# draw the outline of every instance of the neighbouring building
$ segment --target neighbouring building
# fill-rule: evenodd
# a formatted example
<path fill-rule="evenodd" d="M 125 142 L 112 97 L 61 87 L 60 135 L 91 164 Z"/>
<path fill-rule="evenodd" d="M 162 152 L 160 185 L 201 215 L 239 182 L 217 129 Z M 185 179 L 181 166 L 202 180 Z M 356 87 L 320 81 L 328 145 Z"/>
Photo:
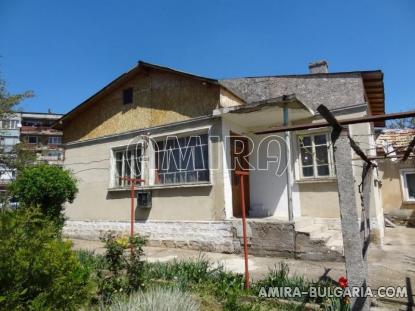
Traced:
<path fill-rule="evenodd" d="M 10 168 L 6 163 L 13 157 L 13 153 L 15 149 L 15 145 L 19 143 L 20 135 L 21 113 L 15 113 L 4 116 L 0 121 L 0 154 L 5 160 L 0 163 L 0 196 L 4 196 L 7 184 L 11 182 L 15 178 L 16 174 L 16 170 L 14 168 Z"/>
<path fill-rule="evenodd" d="M 64 233 L 71 237 L 97 238 L 102 230 L 128 231 L 130 215 L 130 188 L 125 176 L 144 179 L 138 190 L 135 217 L 138 232 L 148 235 L 152 244 L 232 252 L 240 252 L 242 193 L 248 210 L 248 230 L 251 253 L 326 259 L 341 257 L 342 243 L 340 228 L 338 192 L 329 128 L 291 132 L 287 134 L 260 134 L 265 131 L 287 124 L 317 122 L 323 120 L 315 110 L 322 103 L 340 119 L 384 113 L 383 73 L 379 71 L 328 72 L 327 62 L 311 63 L 308 74 L 242 78 L 219 80 L 194 75 L 160 66 L 142 62 L 116 79 L 61 118 L 53 127 L 63 131 L 65 150 L 64 166 L 74 173 L 78 181 L 79 192 L 75 201 L 66 208 L 67 222 Z M 383 236 L 383 214 L 378 184 L 371 182 L 371 223 L 375 239 L 381 240 Z M 374 144 L 374 126 L 384 125 L 367 123 L 349 126 L 350 133 L 358 138 L 362 149 L 369 155 L 376 155 L 376 151 L 368 147 Z M 360 198 L 358 191 L 361 175 L 362 161 L 349 149 L 355 161 L 344 165 L 352 165 L 355 178 L 356 208 L 360 209 Z M 243 189 L 236 171 L 243 171 L 246 176 Z"/>
<path fill-rule="evenodd" d="M 55 165 L 63 165 L 64 154 L 62 138 L 62 131 L 55 129 L 51 127 L 56 121 L 62 117 L 62 114 L 51 113 L 51 112 L 46 113 L 32 112 L 21 112 L 21 118 L 20 139 L 24 144 L 25 148 L 32 150 L 36 153 L 37 161 Z"/>
<path fill-rule="evenodd" d="M 398 156 L 398 158 L 387 159 L 379 160 L 379 169 L 382 182 L 381 190 L 382 196 L 383 207 L 385 214 L 398 221 L 409 222 L 409 224 L 415 225 L 415 160 L 412 156 L 403 162 L 401 158 L 415 136 L 415 129 L 385 129 L 379 135 L 376 141 L 379 155 L 389 156 Z M 414 155 L 412 152 L 410 155 Z"/>

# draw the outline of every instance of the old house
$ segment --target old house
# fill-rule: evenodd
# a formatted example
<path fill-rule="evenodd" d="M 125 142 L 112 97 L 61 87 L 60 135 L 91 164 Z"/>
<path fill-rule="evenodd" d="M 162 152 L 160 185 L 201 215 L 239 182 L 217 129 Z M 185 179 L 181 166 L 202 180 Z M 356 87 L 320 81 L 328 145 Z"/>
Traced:
<path fill-rule="evenodd" d="M 382 197 L 383 209 L 385 214 L 399 221 L 408 222 L 413 225 L 415 224 L 415 158 L 410 158 L 405 161 L 398 158 L 379 160 L 379 167 L 382 183 L 381 191 Z M 385 129 L 379 135 L 376 140 L 378 150 L 378 154 L 386 156 L 402 156 L 415 136 L 415 129 Z"/>
<path fill-rule="evenodd" d="M 128 176 L 143 179 L 137 195 L 138 206 L 135 211 L 138 231 L 149 235 L 153 244 L 198 248 L 237 253 L 240 249 L 240 220 L 243 193 L 249 216 L 249 232 L 251 253 L 317 258 L 336 258 L 341 255 L 342 243 L 339 227 L 338 191 L 328 128 L 277 134 L 260 134 L 282 125 L 322 121 L 315 108 L 320 104 L 326 105 L 339 119 L 384 113 L 383 76 L 382 71 L 364 71 L 329 73 L 327 63 L 322 61 L 310 65 L 309 74 L 229 79 L 219 80 L 202 77 L 143 62 L 116 79 L 61 118 L 55 127 L 64 131 L 65 167 L 72 170 L 79 182 L 79 193 L 74 203 L 67 206 L 66 212 L 69 219 L 64 232 L 71 237 L 97 238 L 101 230 L 128 231 L 130 215 L 130 199 L 129 182 L 122 177 Z M 383 216 L 377 183 L 372 182 L 371 216 L 373 233 L 380 239 L 383 235 Z M 374 124 L 350 125 L 350 133 L 356 136 L 363 149 L 374 142 Z M 354 156 L 353 169 L 357 194 L 362 166 L 358 157 Z M 243 190 L 234 169 L 248 173 Z M 367 153 L 372 154 L 376 151 L 368 149 Z"/>

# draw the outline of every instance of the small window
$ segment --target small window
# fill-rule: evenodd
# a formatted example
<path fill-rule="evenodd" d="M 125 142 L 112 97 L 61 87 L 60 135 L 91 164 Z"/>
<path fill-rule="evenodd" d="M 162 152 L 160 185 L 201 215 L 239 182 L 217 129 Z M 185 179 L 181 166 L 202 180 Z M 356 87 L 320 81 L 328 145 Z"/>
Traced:
<path fill-rule="evenodd" d="M 328 134 L 324 133 L 312 135 L 298 135 L 298 141 L 300 153 L 299 155 L 300 169 L 300 174 L 303 179 L 312 178 L 320 178 L 329 177 L 334 175 L 332 165 L 332 150 L 330 146 Z"/>
<path fill-rule="evenodd" d="M 36 136 L 28 136 L 28 143 L 31 144 L 37 144 L 38 142 L 38 137 Z"/>
<path fill-rule="evenodd" d="M 401 173 L 402 184 L 404 199 L 405 202 L 415 202 L 415 170 L 402 170 Z"/>
<path fill-rule="evenodd" d="M 123 103 L 124 105 L 133 103 L 133 88 L 128 88 L 123 90 Z"/>
<path fill-rule="evenodd" d="M 58 136 L 52 136 L 48 137 L 48 144 L 53 145 L 57 145 L 62 143 L 62 137 Z"/>
<path fill-rule="evenodd" d="M 114 151 L 115 166 L 114 170 L 115 174 L 114 179 L 114 183 L 116 187 L 124 187 L 130 185 L 129 181 L 122 179 L 125 177 L 137 178 L 141 178 L 141 167 L 142 159 L 141 154 L 141 150 L 139 147 L 138 149 L 134 148 L 134 150 L 118 150 Z"/>

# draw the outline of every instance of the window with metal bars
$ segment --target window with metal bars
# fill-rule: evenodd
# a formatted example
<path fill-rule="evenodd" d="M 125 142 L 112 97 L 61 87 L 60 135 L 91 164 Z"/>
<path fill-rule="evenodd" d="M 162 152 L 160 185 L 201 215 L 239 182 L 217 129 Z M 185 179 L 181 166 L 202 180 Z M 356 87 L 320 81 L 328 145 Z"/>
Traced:
<path fill-rule="evenodd" d="M 180 184 L 184 183 L 209 182 L 209 166 L 208 143 L 208 137 L 207 133 L 202 135 L 170 138 L 157 142 L 155 148 L 156 171 L 155 178 L 155 184 Z"/>
<path fill-rule="evenodd" d="M 142 174 L 141 173 L 141 165 L 142 161 L 141 152 L 141 148 L 136 149 L 132 150 L 123 149 L 125 150 L 118 150 L 114 151 L 115 167 L 114 185 L 117 187 L 125 187 L 131 184 L 129 181 L 124 179 L 125 177 L 136 178 L 141 178 Z"/>

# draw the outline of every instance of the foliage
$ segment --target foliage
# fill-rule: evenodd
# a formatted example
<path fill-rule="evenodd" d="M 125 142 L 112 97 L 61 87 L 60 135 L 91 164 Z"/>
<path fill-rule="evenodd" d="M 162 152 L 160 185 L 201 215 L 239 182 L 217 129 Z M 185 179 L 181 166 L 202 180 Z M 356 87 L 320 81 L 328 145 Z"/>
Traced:
<path fill-rule="evenodd" d="M 5 115 L 13 113 L 16 110 L 16 106 L 22 101 L 27 98 L 33 97 L 33 92 L 31 91 L 27 91 L 23 93 L 19 94 L 11 94 L 7 91 L 6 86 L 6 82 L 2 79 L 0 77 L 0 117 L 4 117 Z"/>
<path fill-rule="evenodd" d="M 201 255 L 195 260 L 180 261 L 176 260 L 164 263 L 160 262 L 150 263 L 145 263 L 144 270 L 144 278 L 146 283 L 164 280 L 171 282 L 171 286 L 178 287 L 184 291 L 193 291 L 204 297 L 212 295 L 221 303 L 226 310 L 244 310 L 243 305 L 238 301 L 240 297 L 247 294 L 244 288 L 244 279 L 242 275 L 225 271 L 222 265 L 214 267 L 211 262 Z M 247 309 L 251 310 L 252 305 Z"/>
<path fill-rule="evenodd" d="M 144 292 L 140 291 L 127 296 L 120 297 L 112 303 L 109 307 L 103 310 L 114 311 L 149 311 L 158 310 L 181 311 L 192 311 L 201 309 L 198 303 L 188 292 L 183 292 L 177 289 L 159 287 Z"/>
<path fill-rule="evenodd" d="M 106 251 L 105 256 L 106 268 L 97 271 L 98 285 L 98 293 L 104 303 L 110 302 L 113 298 L 113 296 L 123 292 L 130 293 L 139 289 L 142 287 L 142 283 L 143 263 L 141 259 L 143 253 L 143 247 L 146 243 L 146 239 L 137 235 L 133 237 L 125 237 L 119 236 L 112 232 L 108 232 L 101 239 L 105 244 Z"/>
<path fill-rule="evenodd" d="M 3 152 L 2 157 L 2 161 L 8 168 L 12 169 L 16 169 L 18 173 L 27 168 L 35 164 L 36 160 L 36 153 L 32 150 L 28 148 L 26 143 L 20 142 L 14 146 L 9 152 Z"/>
<path fill-rule="evenodd" d="M 293 288 L 298 287 L 301 292 L 306 292 L 310 284 L 305 281 L 303 277 L 295 275 L 291 277 L 289 275 L 289 266 L 285 263 L 281 262 L 278 267 L 276 266 L 268 272 L 267 276 L 263 279 L 258 281 L 255 285 L 255 289 L 258 293 L 261 287 L 265 287 L 268 290 L 269 287 L 288 287 Z"/>
<path fill-rule="evenodd" d="M 6 210 L 0 211 L 0 309 L 5 310 L 75 310 L 90 299 L 92 285 L 89 280 L 89 271 L 82 266 L 71 248 L 71 243 L 61 240 L 54 224 L 44 218 L 39 209 L 25 208 L 26 209 Z"/>
<path fill-rule="evenodd" d="M 76 181 L 68 171 L 56 166 L 52 166 L 44 164 L 40 164 L 25 169 L 19 174 L 14 182 L 9 187 L 10 193 L 19 200 L 20 204 L 26 207 L 34 206 L 38 206 L 44 215 L 51 220 L 60 228 L 64 225 L 63 203 L 73 201 L 77 192 Z"/>
<path fill-rule="evenodd" d="M 95 271 L 99 269 L 105 269 L 106 267 L 106 262 L 104 256 L 97 254 L 96 255 L 93 251 L 85 250 L 76 250 L 75 253 L 78 259 L 83 266 L 91 271 Z"/>
<path fill-rule="evenodd" d="M 415 119 L 414 117 L 410 117 L 408 118 L 399 119 L 391 120 L 387 121 L 387 128 L 394 129 L 405 129 L 410 128 L 415 129 Z"/>

